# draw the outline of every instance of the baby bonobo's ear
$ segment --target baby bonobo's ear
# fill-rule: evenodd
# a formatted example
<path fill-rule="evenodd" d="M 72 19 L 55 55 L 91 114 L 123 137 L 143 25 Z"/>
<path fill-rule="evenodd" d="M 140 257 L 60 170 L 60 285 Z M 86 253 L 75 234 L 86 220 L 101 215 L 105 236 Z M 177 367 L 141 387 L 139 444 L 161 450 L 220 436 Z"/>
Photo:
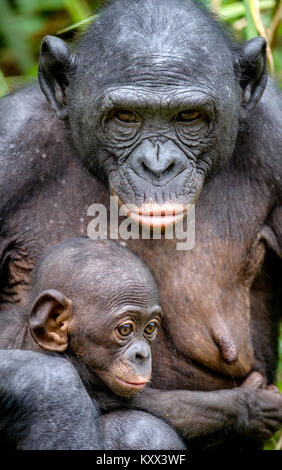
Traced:
<path fill-rule="evenodd" d="M 50 351 L 62 352 L 66 350 L 68 346 L 68 329 L 72 313 L 73 302 L 70 300 L 60 292 L 55 290 L 46 290 L 37 297 L 33 305 L 29 315 L 29 326 L 32 337 L 39 346 Z"/>

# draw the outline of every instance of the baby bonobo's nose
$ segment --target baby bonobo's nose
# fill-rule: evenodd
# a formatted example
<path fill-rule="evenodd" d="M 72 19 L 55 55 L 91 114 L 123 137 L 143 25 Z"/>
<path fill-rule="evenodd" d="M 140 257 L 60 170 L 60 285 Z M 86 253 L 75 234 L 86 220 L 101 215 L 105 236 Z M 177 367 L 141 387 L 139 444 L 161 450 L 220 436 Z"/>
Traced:
<path fill-rule="evenodd" d="M 129 347 L 129 348 L 126 352 L 124 357 L 130 362 L 138 375 L 149 378 L 151 375 L 151 353 L 150 346 L 144 341 L 139 341 Z"/>
<path fill-rule="evenodd" d="M 150 348 L 148 344 L 142 341 L 143 342 L 137 342 L 133 345 L 132 345 L 130 349 L 130 353 L 127 359 L 131 362 L 135 364 L 141 364 L 147 361 L 151 356 Z"/>

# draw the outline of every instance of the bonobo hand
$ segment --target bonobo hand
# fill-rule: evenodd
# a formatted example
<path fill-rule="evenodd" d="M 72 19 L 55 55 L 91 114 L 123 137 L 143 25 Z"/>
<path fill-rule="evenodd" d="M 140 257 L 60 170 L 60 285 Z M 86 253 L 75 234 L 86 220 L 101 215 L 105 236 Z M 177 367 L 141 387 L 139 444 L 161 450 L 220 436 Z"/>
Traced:
<path fill-rule="evenodd" d="M 231 389 L 204 392 L 183 390 L 162 390 L 147 388 L 130 400 L 130 407 L 147 411 L 165 419 L 175 428 L 184 439 L 190 442 L 200 440 L 205 445 L 216 436 L 235 437 L 235 435 L 246 435 L 260 439 L 267 439 L 282 425 L 282 396 L 274 385 L 265 388 L 264 379 L 258 372 L 253 372 L 240 387 Z"/>
<path fill-rule="evenodd" d="M 265 388 L 265 382 L 263 376 L 257 372 L 253 372 L 243 383 L 240 388 L 245 390 L 240 390 L 240 392 L 244 392 L 241 399 L 244 401 L 243 407 L 245 411 L 242 415 L 239 416 L 239 432 L 248 435 L 262 439 L 267 439 L 271 437 L 273 433 L 280 429 L 282 422 L 282 395 L 274 384 Z"/>

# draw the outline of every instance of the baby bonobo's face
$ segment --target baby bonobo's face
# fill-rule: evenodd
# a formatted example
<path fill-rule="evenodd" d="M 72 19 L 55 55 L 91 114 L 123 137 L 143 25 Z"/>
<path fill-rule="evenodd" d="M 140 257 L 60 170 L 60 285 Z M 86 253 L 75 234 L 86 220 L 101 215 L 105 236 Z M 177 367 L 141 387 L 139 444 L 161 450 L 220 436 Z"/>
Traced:
<path fill-rule="evenodd" d="M 96 373 L 112 391 L 121 396 L 131 396 L 144 388 L 150 379 L 151 373 L 151 352 L 150 345 L 156 336 L 161 317 L 161 311 L 157 286 L 149 270 L 139 261 L 134 258 L 134 262 L 124 263 L 113 261 L 111 268 L 94 283 L 90 289 L 88 298 L 76 304 L 72 322 L 69 328 L 70 339 L 69 346 L 70 351 L 92 371 Z"/>
<path fill-rule="evenodd" d="M 33 338 L 42 348 L 53 351 L 62 352 L 66 350 L 95 374 L 93 378 L 97 375 L 115 394 L 129 398 L 144 388 L 150 379 L 151 373 L 151 353 L 150 344 L 155 339 L 161 318 L 161 311 L 157 287 L 149 271 L 144 268 L 128 272 L 116 273 L 114 267 L 112 271 L 94 283 L 89 279 L 89 283 L 84 286 L 83 294 L 78 296 L 74 293 L 68 297 L 55 290 L 49 290 L 42 293 L 35 301 L 29 317 L 30 330 Z"/>
<path fill-rule="evenodd" d="M 145 387 L 151 376 L 151 353 L 150 344 L 155 339 L 161 318 L 161 310 L 159 306 L 141 307 L 133 303 L 122 306 L 113 312 L 103 312 L 102 316 L 97 323 L 91 322 L 88 327 L 83 327 L 82 335 L 73 335 L 70 340 L 70 347 L 76 356 L 102 379 L 102 380 L 112 391 L 121 396 L 131 396 Z"/>

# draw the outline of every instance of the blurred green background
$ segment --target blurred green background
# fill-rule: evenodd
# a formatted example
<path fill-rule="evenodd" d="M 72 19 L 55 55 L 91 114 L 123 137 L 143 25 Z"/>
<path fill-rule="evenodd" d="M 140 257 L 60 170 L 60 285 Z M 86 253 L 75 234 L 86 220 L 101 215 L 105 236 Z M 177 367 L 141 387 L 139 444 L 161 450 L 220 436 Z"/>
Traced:
<path fill-rule="evenodd" d="M 0 96 L 16 89 L 37 75 L 37 63 L 41 38 L 47 34 L 59 34 L 64 40 L 71 40 L 75 34 L 85 28 L 88 20 L 106 0 L 0 0 Z M 282 87 L 282 0 L 202 0 L 206 5 L 218 14 L 219 18 L 231 28 L 238 39 L 243 40 L 249 39 L 260 34 L 266 37 L 269 43 L 268 58 L 270 72 Z"/>
<path fill-rule="evenodd" d="M 78 32 L 84 29 L 99 7 L 106 2 L 102 0 L 0 0 L 0 97 L 17 89 L 35 78 L 37 74 L 37 64 L 41 39 L 47 34 L 56 34 L 66 40 L 72 40 Z M 263 35 L 268 41 L 268 62 L 270 74 L 275 77 L 282 88 L 282 0 L 201 0 L 214 11 L 225 24 L 232 29 L 234 35 L 241 40 L 247 40 L 258 35 Z M 282 449 L 282 432 L 275 435 L 266 445 L 266 449 Z M 280 359 L 278 375 L 278 384 L 282 392 L 282 340 L 280 340 Z"/>

